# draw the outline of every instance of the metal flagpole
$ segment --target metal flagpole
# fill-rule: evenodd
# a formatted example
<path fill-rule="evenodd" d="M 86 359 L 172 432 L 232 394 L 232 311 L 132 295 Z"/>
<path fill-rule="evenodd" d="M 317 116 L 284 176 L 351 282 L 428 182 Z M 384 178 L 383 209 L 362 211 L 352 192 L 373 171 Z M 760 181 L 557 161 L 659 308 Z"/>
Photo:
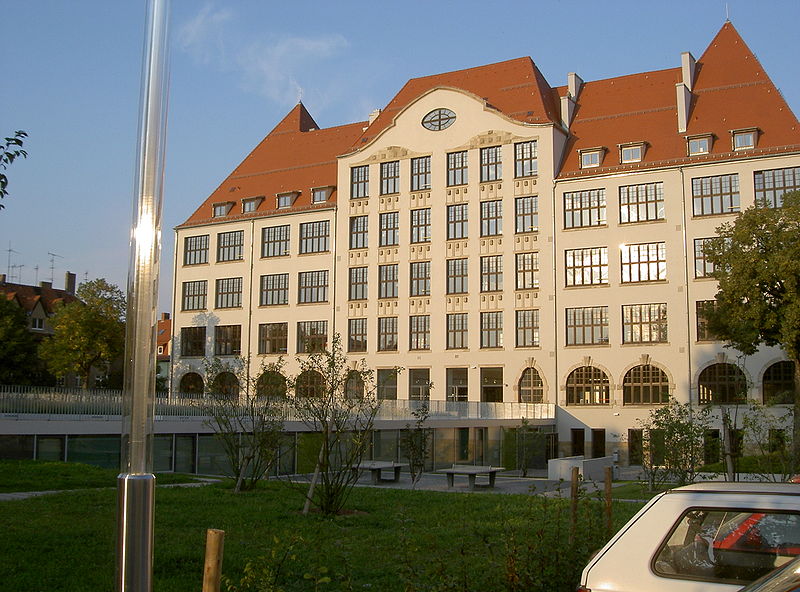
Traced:
<path fill-rule="evenodd" d="M 139 137 L 131 235 L 131 257 L 129 266 L 126 329 L 124 397 L 121 473 L 118 478 L 117 587 L 118 592 L 150 592 L 152 588 L 154 500 L 155 477 L 152 471 L 153 422 L 155 378 L 156 311 L 157 307 L 166 122 L 168 65 L 167 52 L 167 31 L 169 0 L 148 0 L 141 87 Z"/>

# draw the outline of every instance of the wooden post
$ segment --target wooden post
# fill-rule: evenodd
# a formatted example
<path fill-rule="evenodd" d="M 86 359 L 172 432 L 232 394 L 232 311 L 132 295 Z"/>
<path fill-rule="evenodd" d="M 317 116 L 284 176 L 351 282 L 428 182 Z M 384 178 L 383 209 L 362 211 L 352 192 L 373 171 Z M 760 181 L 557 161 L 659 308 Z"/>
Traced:
<path fill-rule="evenodd" d="M 207 529 L 205 561 L 202 592 L 220 592 L 221 569 L 223 558 L 224 539 L 225 531 L 216 529 Z"/>
<path fill-rule="evenodd" d="M 579 487 L 578 489 L 579 481 L 579 468 L 575 466 L 572 467 L 571 480 L 571 493 L 570 522 L 570 532 L 569 536 L 571 544 L 575 539 L 575 533 L 577 525 L 578 495 Z"/>
<path fill-rule="evenodd" d="M 608 536 L 612 535 L 612 492 L 613 470 L 611 466 L 607 466 L 605 469 L 605 503 L 606 525 Z"/>

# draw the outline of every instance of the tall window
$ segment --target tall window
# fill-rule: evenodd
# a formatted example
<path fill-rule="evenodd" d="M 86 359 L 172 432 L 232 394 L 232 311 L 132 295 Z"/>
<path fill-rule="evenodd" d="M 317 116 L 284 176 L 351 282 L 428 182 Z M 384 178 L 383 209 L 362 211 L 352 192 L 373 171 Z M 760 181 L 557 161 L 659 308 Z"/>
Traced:
<path fill-rule="evenodd" d="M 565 270 L 566 276 L 565 280 L 566 286 L 604 285 L 608 283 L 608 247 L 595 247 L 593 248 L 565 250 Z"/>
<path fill-rule="evenodd" d="M 348 319 L 348 352 L 367 352 L 367 319 L 365 318 Z"/>
<path fill-rule="evenodd" d="M 409 400 L 424 401 L 428 401 L 430 398 L 431 383 L 430 378 L 430 369 L 426 368 L 413 368 L 409 370 Z"/>
<path fill-rule="evenodd" d="M 357 249 L 368 248 L 368 216 L 356 216 L 350 218 L 350 249 Z"/>
<path fill-rule="evenodd" d="M 318 271 L 300 272 L 298 275 L 298 303 L 306 303 L 327 302 L 328 298 L 328 270 L 320 270 Z"/>
<path fill-rule="evenodd" d="M 264 275 L 260 277 L 260 306 L 266 306 L 283 305 L 288 304 L 289 274 L 284 272 L 283 274 L 276 274 Z"/>
<path fill-rule="evenodd" d="M 184 256 L 183 265 L 195 265 L 208 263 L 209 235 L 190 236 L 184 239 Z"/>
<path fill-rule="evenodd" d="M 258 354 L 286 354 L 288 350 L 288 323 L 283 322 L 281 323 L 273 323 L 259 324 L 258 329 Z"/>
<path fill-rule="evenodd" d="M 379 298 L 398 298 L 398 264 L 390 264 L 388 265 L 380 265 L 378 268 L 379 275 L 378 280 Z"/>
<path fill-rule="evenodd" d="M 381 187 L 380 194 L 383 195 L 398 193 L 399 191 L 399 161 L 393 161 L 380 164 L 380 175 Z"/>
<path fill-rule="evenodd" d="M 608 343 L 608 306 L 599 306 L 596 307 L 566 308 L 566 345 L 595 345 Z"/>
<path fill-rule="evenodd" d="M 378 317 L 378 351 L 397 351 L 398 347 L 398 317 Z"/>
<path fill-rule="evenodd" d="M 388 212 L 380 214 L 379 221 L 380 229 L 379 246 L 394 246 L 399 244 L 399 212 Z"/>
<path fill-rule="evenodd" d="M 529 196 L 527 197 L 520 197 L 515 199 L 515 232 L 518 234 L 538 231 L 538 196 Z"/>
<path fill-rule="evenodd" d="M 667 343 L 667 306 L 665 302 L 655 304 L 622 305 L 623 327 L 623 343 Z"/>
<path fill-rule="evenodd" d="M 502 179 L 501 146 L 481 148 L 480 152 L 481 164 L 481 182 L 495 181 Z"/>
<path fill-rule="evenodd" d="M 409 350 L 430 350 L 430 315 L 415 315 L 410 317 L 409 321 Z"/>
<path fill-rule="evenodd" d="M 426 243 L 431 241 L 431 208 L 416 209 L 411 211 L 411 243 Z"/>
<path fill-rule="evenodd" d="M 481 257 L 480 261 L 481 265 L 481 292 L 502 291 L 503 287 L 503 268 L 501 255 L 489 256 Z"/>
<path fill-rule="evenodd" d="M 515 310 L 516 320 L 516 347 L 539 347 L 539 310 Z"/>
<path fill-rule="evenodd" d="M 630 405 L 664 404 L 669 402 L 669 381 L 664 371 L 655 366 L 647 364 L 633 367 L 626 374 L 623 380 L 623 404 Z"/>
<path fill-rule="evenodd" d="M 467 151 L 459 151 L 461 152 L 449 153 L 447 155 L 447 171 L 448 177 L 447 186 L 463 185 L 468 183 L 467 155 Z"/>
<path fill-rule="evenodd" d="M 502 200 L 494 200 L 492 201 L 485 201 L 480 203 L 481 211 L 481 236 L 493 236 L 502 234 Z"/>
<path fill-rule="evenodd" d="M 182 285 L 182 311 L 199 310 L 206 309 L 207 283 L 206 279 L 197 281 L 184 282 Z"/>
<path fill-rule="evenodd" d="M 481 402 L 503 402 L 503 367 L 497 367 L 491 368 L 484 367 L 480 369 L 481 393 Z"/>
<path fill-rule="evenodd" d="M 544 393 L 543 382 L 538 371 L 534 368 L 529 367 L 524 370 L 518 383 L 519 403 L 540 403 L 544 402 Z"/>
<path fill-rule="evenodd" d="M 481 333 L 480 348 L 498 348 L 503 346 L 503 315 L 502 311 L 493 311 L 491 312 L 484 312 L 480 314 L 481 326 Z"/>
<path fill-rule="evenodd" d="M 468 399 L 468 368 L 446 368 L 446 401 L 459 401 L 466 402 Z"/>
<path fill-rule="evenodd" d="M 314 222 L 304 223 L 300 224 L 300 254 L 310 253 L 325 252 L 329 250 L 330 222 L 327 220 Z"/>
<path fill-rule="evenodd" d="M 724 175 L 696 178 L 692 179 L 693 212 L 694 216 L 703 216 L 739 212 L 740 208 L 739 179 L 737 174 Z"/>
<path fill-rule="evenodd" d="M 290 225 L 282 225 L 280 226 L 266 227 L 262 229 L 262 257 L 275 257 L 288 255 L 290 250 Z"/>
<path fill-rule="evenodd" d="M 241 307 L 242 285 L 242 277 L 224 278 L 216 280 L 216 300 L 215 304 L 216 308 L 234 308 Z"/>
<path fill-rule="evenodd" d="M 185 357 L 198 356 L 205 356 L 206 334 L 206 327 L 183 327 L 181 330 L 181 356 Z"/>
<path fill-rule="evenodd" d="M 717 340 L 717 337 L 709 330 L 706 311 L 714 308 L 716 303 L 715 300 L 707 300 L 703 301 L 696 301 L 696 321 L 697 341 L 710 341 Z"/>
<path fill-rule="evenodd" d="M 794 400 L 795 389 L 794 382 L 794 363 L 790 361 L 782 361 L 773 364 L 768 367 L 764 373 L 762 381 L 762 388 L 763 402 L 766 404 L 791 404 Z"/>
<path fill-rule="evenodd" d="M 397 400 L 397 371 L 393 369 L 377 369 L 376 394 L 379 400 Z"/>
<path fill-rule="evenodd" d="M 532 176 L 538 174 L 537 147 L 537 140 L 524 142 L 515 144 L 515 177 L 518 178 Z"/>
<path fill-rule="evenodd" d="M 516 253 L 516 290 L 524 290 L 535 289 L 539 287 L 539 256 L 538 252 L 531 252 L 527 253 Z"/>
<path fill-rule="evenodd" d="M 447 349 L 466 349 L 468 346 L 468 313 L 456 313 L 454 314 L 447 314 Z"/>
<path fill-rule="evenodd" d="M 800 190 L 800 167 L 787 168 L 757 171 L 754 174 L 755 198 L 770 207 L 781 207 L 783 200 L 783 195 L 788 192 Z"/>
<path fill-rule="evenodd" d="M 585 366 L 574 369 L 569 375 L 566 382 L 567 405 L 608 405 L 610 401 L 610 386 L 608 377 L 601 369 L 591 366 Z"/>
<path fill-rule="evenodd" d="M 747 393 L 747 381 L 745 375 L 738 366 L 728 363 L 717 363 L 705 368 L 698 376 L 699 404 L 719 404 L 740 403 L 745 401 Z"/>
<path fill-rule="evenodd" d="M 460 294 L 468 292 L 468 259 L 464 258 L 460 259 L 455 259 L 447 260 L 447 294 Z"/>
<path fill-rule="evenodd" d="M 410 265 L 410 296 L 430 296 L 430 282 L 431 264 L 429 260 L 422 262 L 412 262 Z"/>
<path fill-rule="evenodd" d="M 431 185 L 431 156 L 423 156 L 425 157 L 413 158 L 411 160 L 411 191 L 417 191 L 430 189 Z"/>
<path fill-rule="evenodd" d="M 620 217 L 621 224 L 649 221 L 663 220 L 665 216 L 663 182 L 657 182 L 625 186 L 619 187 Z"/>
<path fill-rule="evenodd" d="M 564 222 L 565 228 L 575 228 L 607 225 L 605 189 L 593 189 L 575 192 L 564 193 Z"/>
<path fill-rule="evenodd" d="M 323 352 L 327 346 L 327 321 L 302 321 L 297 323 L 297 353 L 308 353 Z"/>
<path fill-rule="evenodd" d="M 368 267 L 356 267 L 349 270 L 349 300 L 366 300 L 368 297 Z"/>
<path fill-rule="evenodd" d="M 468 238 L 468 213 L 467 204 L 456 204 L 447 206 L 448 222 L 448 240 Z"/>
<path fill-rule="evenodd" d="M 621 282 L 626 283 L 633 283 L 666 280 L 666 248 L 664 242 L 624 245 L 620 246 L 621 258 Z"/>
<path fill-rule="evenodd" d="M 241 325 L 220 325 L 215 328 L 214 355 L 237 355 L 241 354 Z"/>
<path fill-rule="evenodd" d="M 712 277 L 714 270 L 714 266 L 711 262 L 707 260 L 704 251 L 705 246 L 714 238 L 700 238 L 694 240 L 695 278 L 699 278 Z"/>
<path fill-rule="evenodd" d="M 368 197 L 369 193 L 369 169 L 368 165 L 351 167 L 351 199 L 362 198 Z"/>
<path fill-rule="evenodd" d="M 244 231 L 232 231 L 228 232 L 217 233 L 217 261 L 221 262 L 239 260 L 243 259 Z"/>

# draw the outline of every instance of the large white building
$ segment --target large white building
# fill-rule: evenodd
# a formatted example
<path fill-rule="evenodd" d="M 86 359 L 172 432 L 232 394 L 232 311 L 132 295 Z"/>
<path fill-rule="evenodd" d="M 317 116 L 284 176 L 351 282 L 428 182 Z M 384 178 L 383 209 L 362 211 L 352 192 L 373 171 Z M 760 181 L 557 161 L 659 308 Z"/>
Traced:
<path fill-rule="evenodd" d="M 617 450 L 637 455 L 636 420 L 672 397 L 697 404 L 734 402 L 743 389 L 760 401 L 792 388 L 791 365 L 781 350 L 767 347 L 745 360 L 704 331 L 700 307 L 715 296 L 716 286 L 702 252 L 703 241 L 761 196 L 779 207 L 782 192 L 800 188 L 800 127 L 788 105 L 732 25 L 726 22 L 699 60 L 685 52 L 673 68 L 590 82 L 569 73 L 566 86 L 550 86 L 530 57 L 410 80 L 383 109 L 361 122 L 321 130 L 302 104 L 295 107 L 176 231 L 173 340 L 173 391 L 202 390 L 204 357 L 241 355 L 251 360 L 251 372 L 283 355 L 294 374 L 294 356 L 326 345 L 339 333 L 349 355 L 377 369 L 382 400 L 429 399 L 436 409 L 473 409 L 436 424 L 440 462 L 499 460 L 503 426 L 514 426 L 524 414 L 552 433 L 550 454 L 570 454 L 605 455 Z M 393 381 L 391 368 L 407 369 Z"/>

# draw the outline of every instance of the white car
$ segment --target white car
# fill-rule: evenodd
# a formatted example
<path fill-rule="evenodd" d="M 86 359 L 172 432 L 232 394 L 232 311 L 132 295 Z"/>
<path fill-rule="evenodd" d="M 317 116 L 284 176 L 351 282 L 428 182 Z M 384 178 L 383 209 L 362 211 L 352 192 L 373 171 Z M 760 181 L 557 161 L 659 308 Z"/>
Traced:
<path fill-rule="evenodd" d="M 736 483 L 704 482 L 674 489 L 657 495 L 623 527 L 591 560 L 583 571 L 578 592 L 685 592 L 734 591 L 800 555 L 800 483 Z"/>

